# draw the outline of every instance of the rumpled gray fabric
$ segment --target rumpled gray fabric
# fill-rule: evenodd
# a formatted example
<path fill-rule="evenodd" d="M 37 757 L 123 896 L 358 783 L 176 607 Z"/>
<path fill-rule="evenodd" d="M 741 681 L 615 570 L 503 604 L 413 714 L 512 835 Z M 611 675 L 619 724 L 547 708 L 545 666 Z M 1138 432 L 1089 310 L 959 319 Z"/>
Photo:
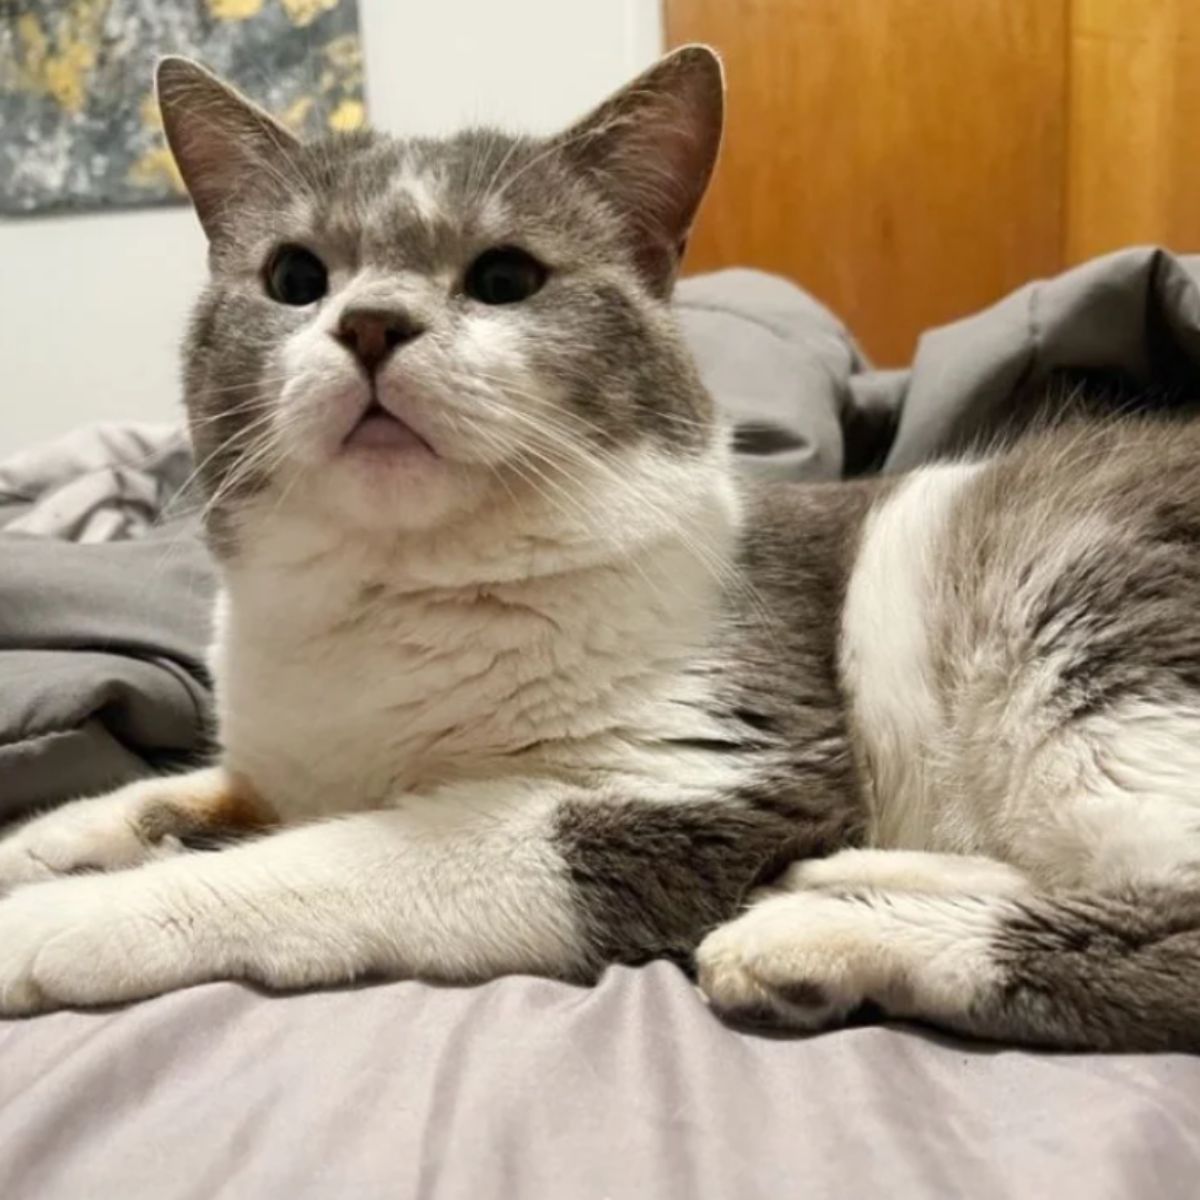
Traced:
<path fill-rule="evenodd" d="M 4 527 L 7 533 L 57 537 L 82 544 L 138 538 L 159 522 L 167 505 L 188 480 L 193 462 L 184 430 L 167 424 L 130 423 L 88 425 L 43 445 L 24 450 L 0 462 L 0 513 L 8 512 Z M 19 509 L 5 509 L 5 505 L 20 505 Z"/>
<path fill-rule="evenodd" d="M 843 427 L 851 397 L 847 384 L 850 377 L 866 369 L 866 361 L 847 330 L 829 311 L 789 281 L 757 271 L 733 269 L 684 280 L 676 291 L 676 309 L 687 341 L 708 389 L 734 424 L 736 445 L 744 468 L 762 476 L 796 479 L 832 479 L 842 475 L 845 455 Z M 890 409 L 896 398 L 889 394 L 884 403 Z"/>
<path fill-rule="evenodd" d="M 911 371 L 894 379 L 894 402 L 900 421 L 885 462 L 889 471 L 909 470 L 943 449 L 969 445 L 977 436 L 1019 427 L 1043 401 L 1037 386 L 1061 371 L 1116 382 L 1121 393 L 1149 387 L 1170 398 L 1194 402 L 1200 387 L 1200 257 L 1176 257 L 1158 249 L 1130 249 L 1096 259 L 1050 280 L 1031 283 L 984 312 L 922 336 Z M 852 380 L 852 388 L 870 387 L 870 379 Z"/>
<path fill-rule="evenodd" d="M 199 987 L 123 1009 L 0 1023 L 0 1196 L 5 1200 L 148 1200 L 390 1198 L 581 1200 L 844 1197 L 1100 1200 L 1122 1197 L 1192 1200 L 1200 1173 L 1200 1060 L 1183 1057 L 1043 1054 L 967 1043 L 901 1028 L 859 1028 L 807 1038 L 769 1038 L 722 1027 L 672 965 L 610 970 L 592 990 L 518 976 L 462 990 L 410 982 L 275 998 L 236 983 Z M 708 385 L 737 422 L 745 468 L 783 478 L 827 479 L 879 469 L 902 470 L 939 453 L 1018 429 L 1044 408 L 1040 385 L 1062 371 L 1155 388 L 1166 405 L 1200 395 L 1200 324 L 1195 262 L 1134 249 L 1024 289 L 985 312 L 925 336 L 911 371 L 872 372 L 839 321 L 789 283 L 753 272 L 728 272 L 683 283 L 679 313 Z M 0 801 L 23 788 L 49 799 L 152 766 L 202 744 L 203 646 L 210 573 L 192 531 L 98 546 L 0 536 L 0 741 Z M 24 730 L 60 729 L 77 743 L 64 755 L 45 742 L 36 771 L 14 756 Z"/>
<path fill-rule="evenodd" d="M 211 698 L 203 658 L 213 591 L 212 567 L 189 518 L 172 516 L 172 508 L 191 473 L 192 459 L 185 435 L 178 426 L 156 424 L 91 425 L 0 460 L 0 779 L 0 822 L 27 809 L 110 789 L 156 771 L 175 769 L 197 760 L 207 750 Z"/>
<path fill-rule="evenodd" d="M 408 982 L 272 999 L 234 984 L 208 985 L 108 1013 L 58 1013 L 0 1025 L 0 1195 L 9 1200 L 779 1200 L 1133 1200 L 1194 1200 L 1200 1152 L 1200 1062 L 1180 1056 L 1054 1055 L 968 1044 L 900 1028 L 859 1028 L 804 1038 L 766 1038 L 719 1025 L 678 970 L 661 962 L 639 970 L 614 968 L 591 990 L 520 976 L 460 990 Z"/>
<path fill-rule="evenodd" d="M 0 535 L 0 823 L 26 809 L 103 791 L 155 772 L 176 769 L 197 760 L 208 748 L 211 693 L 203 660 L 213 591 L 212 566 L 188 519 L 165 524 L 145 539 L 104 544 L 79 544 L 24 536 Z"/>
<path fill-rule="evenodd" d="M 1066 388 L 1046 397 L 1047 383 L 1085 379 L 1110 389 L 1115 407 L 1140 389 L 1152 389 L 1162 405 L 1195 404 L 1200 393 L 1200 256 L 1176 256 L 1156 248 L 1134 248 L 1098 258 L 1051 279 L 1032 282 L 988 309 L 923 335 L 909 370 L 873 370 L 840 320 L 787 281 L 755 271 L 731 270 L 684 281 L 677 294 L 681 320 L 707 385 L 737 424 L 737 442 L 746 468 L 778 478 L 810 480 L 910 469 L 934 457 L 1019 430 L 1070 394 Z"/>

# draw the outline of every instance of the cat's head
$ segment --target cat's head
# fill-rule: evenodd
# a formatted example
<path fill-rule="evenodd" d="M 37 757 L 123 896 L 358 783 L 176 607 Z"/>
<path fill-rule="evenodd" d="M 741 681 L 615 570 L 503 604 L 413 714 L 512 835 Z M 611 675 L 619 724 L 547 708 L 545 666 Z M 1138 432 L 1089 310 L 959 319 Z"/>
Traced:
<path fill-rule="evenodd" d="M 316 506 L 353 526 L 406 530 L 436 529 L 517 497 L 527 504 L 590 505 L 601 477 L 632 489 L 660 463 L 705 455 L 715 435 L 711 408 L 666 306 L 684 243 L 713 167 L 721 133 L 723 94 L 720 62 L 706 47 L 689 47 L 669 55 L 565 133 L 540 140 L 475 129 L 440 141 L 358 133 L 302 144 L 270 117 L 198 66 L 174 57 L 159 64 L 158 92 L 168 139 L 210 243 L 211 280 L 199 303 L 186 344 L 186 397 L 195 449 L 214 515 L 228 519 L 259 504 Z"/>

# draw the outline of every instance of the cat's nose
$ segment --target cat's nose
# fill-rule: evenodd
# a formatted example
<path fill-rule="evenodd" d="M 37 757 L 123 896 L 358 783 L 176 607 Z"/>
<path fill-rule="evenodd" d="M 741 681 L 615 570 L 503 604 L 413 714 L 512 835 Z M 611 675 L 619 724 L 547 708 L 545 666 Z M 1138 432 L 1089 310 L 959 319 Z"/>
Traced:
<path fill-rule="evenodd" d="M 415 339 L 424 328 L 408 314 L 399 309 L 351 308 L 341 315 L 334 337 L 353 353 L 369 375 L 373 374 L 397 347 Z"/>

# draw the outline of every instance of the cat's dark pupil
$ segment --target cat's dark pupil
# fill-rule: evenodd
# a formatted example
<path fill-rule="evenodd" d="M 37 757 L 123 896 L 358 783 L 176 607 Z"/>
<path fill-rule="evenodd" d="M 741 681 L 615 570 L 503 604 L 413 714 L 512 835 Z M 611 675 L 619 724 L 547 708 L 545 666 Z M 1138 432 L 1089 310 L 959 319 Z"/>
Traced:
<path fill-rule="evenodd" d="M 539 290 L 545 280 L 546 270 L 538 261 L 525 251 L 514 247 L 500 247 L 485 252 L 477 258 L 468 271 L 464 288 L 470 297 L 490 305 L 512 304 L 527 299 Z"/>
<path fill-rule="evenodd" d="M 267 292 L 277 302 L 296 306 L 310 304 L 325 295 L 328 285 L 327 271 L 324 265 L 316 255 L 300 246 L 286 245 L 276 251 L 269 262 L 266 276 Z"/>

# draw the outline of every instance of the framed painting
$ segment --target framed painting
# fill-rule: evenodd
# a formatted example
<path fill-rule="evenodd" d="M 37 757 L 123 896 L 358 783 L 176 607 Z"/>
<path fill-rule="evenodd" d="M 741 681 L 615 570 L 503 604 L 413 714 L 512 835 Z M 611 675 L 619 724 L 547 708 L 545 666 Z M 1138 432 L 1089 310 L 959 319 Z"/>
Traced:
<path fill-rule="evenodd" d="M 162 53 L 180 53 L 203 62 L 301 134 L 356 129 L 365 123 L 362 61 L 356 0 L 0 0 L 0 212 L 7 216 L 167 203 L 184 199 L 181 183 L 163 137 L 153 93 L 153 64 Z"/>

